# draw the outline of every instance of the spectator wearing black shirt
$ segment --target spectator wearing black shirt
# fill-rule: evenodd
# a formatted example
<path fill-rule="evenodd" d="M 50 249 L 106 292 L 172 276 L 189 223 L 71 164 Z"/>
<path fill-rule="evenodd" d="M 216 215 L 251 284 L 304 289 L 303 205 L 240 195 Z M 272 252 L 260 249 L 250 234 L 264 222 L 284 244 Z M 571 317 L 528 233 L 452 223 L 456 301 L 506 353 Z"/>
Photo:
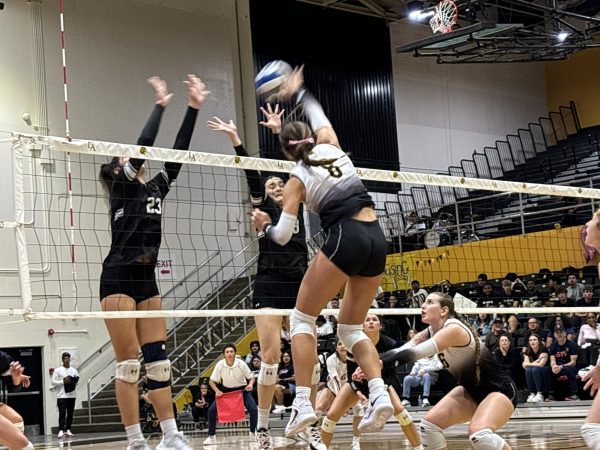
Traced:
<path fill-rule="evenodd" d="M 539 320 L 534 317 L 529 317 L 527 323 L 527 327 L 524 331 L 523 336 L 526 343 L 529 342 L 529 337 L 532 335 L 537 335 L 543 344 L 545 341 L 545 337 L 546 333 L 541 329 Z M 523 353 L 528 349 L 525 347 L 523 347 Z"/>
<path fill-rule="evenodd" d="M 478 275 L 477 281 L 470 287 L 468 293 L 468 297 L 474 299 L 480 297 L 483 293 L 483 287 L 486 283 L 488 281 L 488 277 L 486 273 L 482 273 Z"/>
<path fill-rule="evenodd" d="M 544 297 L 542 293 L 538 288 L 535 280 L 531 279 L 526 282 L 526 289 L 522 296 L 522 303 L 524 307 L 531 306 L 541 306 L 544 301 Z"/>
<path fill-rule="evenodd" d="M 483 290 L 481 295 L 476 299 L 477 307 L 497 307 L 501 305 L 501 300 L 499 296 L 494 292 L 494 288 L 491 282 L 486 282 L 483 286 Z"/>
<path fill-rule="evenodd" d="M 556 290 L 560 285 L 561 281 L 559 276 L 553 275 L 549 277 L 547 286 L 545 294 L 545 306 L 553 306 L 557 301 L 557 295 Z"/>
<path fill-rule="evenodd" d="M 577 307 L 594 307 L 598 306 L 598 298 L 594 297 L 594 293 L 592 285 L 585 285 L 583 291 L 583 297 L 579 299 L 575 302 Z M 585 313 L 577 313 L 576 315 L 580 317 L 581 324 L 585 323 L 585 318 L 587 314 Z"/>
<path fill-rule="evenodd" d="M 578 388 L 576 379 L 577 371 L 576 367 L 579 348 L 576 343 L 567 339 L 565 327 L 557 326 L 554 330 L 556 341 L 549 347 L 550 363 L 545 369 L 551 381 L 552 389 L 556 389 L 557 382 L 568 382 L 569 395 L 564 400 L 578 400 L 577 394 Z M 552 392 L 547 400 L 556 400 Z"/>
<path fill-rule="evenodd" d="M 508 335 L 504 328 L 504 323 L 501 318 L 497 318 L 493 320 L 492 330 L 485 339 L 485 344 L 491 353 L 494 353 L 497 349 L 499 345 L 500 338 L 503 336 L 508 336 Z"/>
<path fill-rule="evenodd" d="M 504 335 L 499 337 L 497 348 L 494 353 L 497 361 L 505 372 L 509 374 L 509 375 L 515 383 L 521 381 L 522 377 L 518 372 L 521 368 L 522 363 L 520 353 L 517 348 L 512 346 L 511 342 L 509 337 Z"/>
<path fill-rule="evenodd" d="M 500 301 L 504 306 L 509 307 L 516 307 L 520 306 L 522 294 L 513 290 L 513 284 L 509 279 L 504 279 L 501 284 L 502 291 L 500 294 Z"/>

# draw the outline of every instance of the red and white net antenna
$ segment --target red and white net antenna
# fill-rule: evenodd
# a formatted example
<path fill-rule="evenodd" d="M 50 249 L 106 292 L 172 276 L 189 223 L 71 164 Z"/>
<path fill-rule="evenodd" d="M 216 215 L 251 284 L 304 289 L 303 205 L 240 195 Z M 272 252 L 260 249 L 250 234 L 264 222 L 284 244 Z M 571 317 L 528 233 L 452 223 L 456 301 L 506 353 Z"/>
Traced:
<path fill-rule="evenodd" d="M 434 33 L 440 32 L 445 33 L 452 31 L 452 26 L 457 23 L 458 13 L 458 9 L 454 1 L 450 0 L 443 0 L 436 6 L 434 15 L 430 21 L 430 25 Z"/>
<path fill-rule="evenodd" d="M 72 276 L 73 296 L 75 303 L 75 310 L 77 310 L 77 290 L 76 277 L 75 254 L 75 238 L 74 215 L 73 204 L 72 181 L 71 152 L 66 152 L 67 172 L 67 185 L 69 205 L 70 235 L 70 253 L 72 269 Z M 64 18 L 63 9 L 63 0 L 60 0 L 59 4 L 61 35 L 61 48 L 63 68 L 64 101 L 65 123 L 65 128 L 66 138 L 71 142 L 71 137 L 69 121 L 68 106 L 68 94 L 67 71 L 66 59 Z"/>

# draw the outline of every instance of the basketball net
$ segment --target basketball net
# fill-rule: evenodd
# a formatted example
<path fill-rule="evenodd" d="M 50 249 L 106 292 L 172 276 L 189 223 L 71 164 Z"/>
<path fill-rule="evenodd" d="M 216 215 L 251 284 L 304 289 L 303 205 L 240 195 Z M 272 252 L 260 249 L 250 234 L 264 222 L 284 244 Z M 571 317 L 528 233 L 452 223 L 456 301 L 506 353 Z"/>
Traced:
<path fill-rule="evenodd" d="M 458 10 L 456 4 L 451 0 L 443 0 L 436 6 L 434 15 L 430 21 L 430 25 L 434 33 L 440 32 L 445 33 L 452 31 L 452 26 L 456 24 L 458 15 Z"/>

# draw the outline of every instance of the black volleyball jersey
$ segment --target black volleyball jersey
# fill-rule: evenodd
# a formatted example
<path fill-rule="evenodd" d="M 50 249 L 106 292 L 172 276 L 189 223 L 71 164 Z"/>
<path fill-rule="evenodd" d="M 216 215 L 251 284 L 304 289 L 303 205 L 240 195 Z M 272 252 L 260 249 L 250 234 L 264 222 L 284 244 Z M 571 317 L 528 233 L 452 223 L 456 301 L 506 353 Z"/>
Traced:
<path fill-rule="evenodd" d="M 272 241 L 261 231 L 258 232 L 259 251 L 258 264 L 258 274 L 262 271 L 274 272 L 292 280 L 301 280 L 307 268 L 308 254 L 305 226 L 303 214 L 303 207 L 301 203 L 299 210 L 293 235 L 289 242 L 283 246 Z M 259 208 L 270 216 L 273 225 L 277 225 L 283 212 L 282 208 L 268 196 L 259 172 L 254 170 L 245 170 L 253 207 Z M 241 145 L 234 147 L 238 156 L 248 156 L 246 149 Z"/>
<path fill-rule="evenodd" d="M 385 352 L 392 349 L 398 347 L 398 343 L 393 339 L 381 333 L 380 334 L 380 338 L 375 347 L 377 351 L 380 355 Z M 352 375 L 355 371 L 358 365 L 352 354 L 348 350 L 347 355 L 347 367 L 348 381 L 352 380 Z M 384 379 L 394 374 L 396 369 L 393 365 L 384 365 L 382 369 L 381 376 Z"/>
<path fill-rule="evenodd" d="M 108 184 L 110 192 L 110 207 L 112 240 L 110 251 L 102 264 L 106 267 L 134 264 L 156 264 L 162 236 L 162 214 L 164 206 L 163 201 L 176 179 L 181 167 L 179 163 L 165 162 L 159 173 L 144 184 L 138 181 L 137 174 L 145 160 L 132 158 L 113 172 Z M 189 106 L 173 147 L 188 150 L 198 110 Z M 157 105 L 145 126 L 137 145 L 152 146 L 154 142 L 164 108 Z"/>

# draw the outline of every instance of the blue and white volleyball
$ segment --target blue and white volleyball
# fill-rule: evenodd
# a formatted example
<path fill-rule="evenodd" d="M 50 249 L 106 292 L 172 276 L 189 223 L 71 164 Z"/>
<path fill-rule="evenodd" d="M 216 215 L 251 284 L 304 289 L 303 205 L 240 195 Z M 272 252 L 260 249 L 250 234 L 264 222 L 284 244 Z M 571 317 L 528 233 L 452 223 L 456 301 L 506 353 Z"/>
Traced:
<path fill-rule="evenodd" d="M 278 88 L 286 79 L 292 71 L 292 67 L 284 61 L 280 60 L 276 60 L 270 62 L 261 69 L 255 79 L 255 87 L 258 95 L 263 95 L 271 92 Z"/>

